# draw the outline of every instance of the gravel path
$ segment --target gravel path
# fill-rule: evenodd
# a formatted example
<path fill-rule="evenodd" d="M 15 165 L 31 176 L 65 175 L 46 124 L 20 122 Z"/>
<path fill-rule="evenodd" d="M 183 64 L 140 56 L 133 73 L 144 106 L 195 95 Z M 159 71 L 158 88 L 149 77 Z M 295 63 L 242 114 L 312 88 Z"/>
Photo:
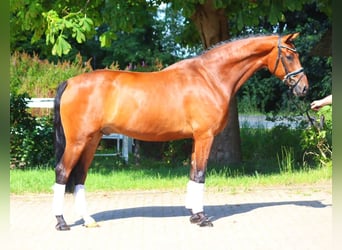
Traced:
<path fill-rule="evenodd" d="M 56 222 L 51 210 L 52 194 L 26 195 L 19 196 L 15 195 L 10 195 L 10 245 L 7 249 L 30 250 L 55 250 L 115 249 L 119 250 L 136 249 L 180 250 L 184 249 L 247 250 L 296 250 L 328 250 L 332 249 L 332 197 L 331 186 L 329 184 L 320 186 L 265 188 L 257 188 L 250 191 L 233 194 L 229 192 L 214 192 L 206 191 L 205 196 L 205 212 L 209 215 L 214 217 L 214 227 L 208 228 L 203 228 L 190 224 L 188 211 L 184 207 L 185 192 L 162 192 L 158 191 L 91 193 L 87 193 L 88 208 L 89 212 L 99 223 L 101 227 L 93 228 L 86 228 L 82 226 L 82 221 L 74 214 L 73 196 L 66 194 L 65 205 L 65 219 L 71 226 L 71 230 L 63 232 L 56 231 L 54 227 Z"/>

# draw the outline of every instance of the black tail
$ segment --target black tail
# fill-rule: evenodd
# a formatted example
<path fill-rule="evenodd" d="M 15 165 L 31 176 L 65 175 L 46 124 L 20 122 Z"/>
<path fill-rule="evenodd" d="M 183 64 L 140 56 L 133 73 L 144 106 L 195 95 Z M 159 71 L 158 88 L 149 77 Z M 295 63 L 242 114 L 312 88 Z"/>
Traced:
<path fill-rule="evenodd" d="M 56 166 L 60 161 L 64 153 L 66 144 L 66 140 L 60 114 L 60 104 L 61 98 L 67 85 L 67 80 L 59 85 L 57 89 L 57 93 L 54 102 L 54 122 L 55 144 L 55 150 Z M 71 193 L 74 191 L 75 181 L 75 172 L 78 170 L 74 168 L 71 172 L 67 181 L 66 186 L 66 192 Z"/>
<path fill-rule="evenodd" d="M 64 131 L 63 126 L 61 122 L 60 109 L 60 103 L 61 97 L 67 85 L 66 81 L 59 85 L 57 89 L 57 93 L 54 102 L 54 121 L 55 149 L 56 165 L 58 164 L 61 159 L 64 152 L 66 143 Z"/>

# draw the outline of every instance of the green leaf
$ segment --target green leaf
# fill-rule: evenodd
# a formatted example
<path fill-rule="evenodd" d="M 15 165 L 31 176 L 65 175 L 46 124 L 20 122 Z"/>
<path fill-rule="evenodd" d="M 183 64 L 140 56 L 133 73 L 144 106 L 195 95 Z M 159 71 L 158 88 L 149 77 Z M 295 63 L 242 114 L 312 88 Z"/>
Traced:
<path fill-rule="evenodd" d="M 79 43 L 81 43 L 85 41 L 86 39 L 86 38 L 83 32 L 81 32 L 78 28 L 76 31 L 76 41 Z"/>
<path fill-rule="evenodd" d="M 71 45 L 66 41 L 64 36 L 62 35 L 60 35 L 57 39 L 55 44 L 54 45 L 52 49 L 52 54 L 55 55 L 62 56 L 64 53 L 65 55 L 69 53 L 71 49 Z"/>
<path fill-rule="evenodd" d="M 115 34 L 114 34 L 111 32 L 106 32 L 101 35 L 100 35 L 99 39 L 101 44 L 101 47 L 109 47 L 111 44 L 112 40 L 116 38 Z"/>
<path fill-rule="evenodd" d="M 64 24 L 66 28 L 72 28 L 74 26 L 73 22 L 66 20 L 64 20 Z"/>
<path fill-rule="evenodd" d="M 94 23 L 93 23 L 92 19 L 88 18 L 84 17 L 86 18 L 81 19 L 80 25 L 84 31 L 91 31 L 92 27 Z"/>
<path fill-rule="evenodd" d="M 46 36 L 46 45 L 50 44 L 48 43 L 54 44 L 55 41 L 54 36 L 53 34 L 47 33 Z"/>

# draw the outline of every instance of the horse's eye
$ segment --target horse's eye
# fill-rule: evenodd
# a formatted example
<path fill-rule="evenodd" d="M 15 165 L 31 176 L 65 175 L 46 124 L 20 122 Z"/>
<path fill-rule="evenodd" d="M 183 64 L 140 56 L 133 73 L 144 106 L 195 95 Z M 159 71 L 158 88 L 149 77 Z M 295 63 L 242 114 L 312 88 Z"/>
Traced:
<path fill-rule="evenodd" d="M 291 61 L 294 59 L 294 58 L 292 54 L 288 54 L 287 56 L 286 54 L 286 58 Z"/>

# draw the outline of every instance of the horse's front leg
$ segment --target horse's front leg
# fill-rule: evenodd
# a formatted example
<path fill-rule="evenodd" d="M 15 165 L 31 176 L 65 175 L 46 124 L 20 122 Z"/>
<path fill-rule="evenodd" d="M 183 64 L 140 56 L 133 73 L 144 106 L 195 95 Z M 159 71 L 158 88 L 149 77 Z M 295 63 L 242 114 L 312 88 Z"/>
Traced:
<path fill-rule="evenodd" d="M 190 210 L 191 213 L 190 222 L 198 225 L 202 227 L 207 226 L 213 226 L 213 224 L 208 216 L 204 213 L 203 202 L 205 180 L 206 168 L 209 155 L 211 147 L 213 141 L 213 137 L 208 137 L 204 139 L 196 139 L 195 137 L 192 157 L 190 175 L 190 179 L 187 185 L 186 204 L 186 208 Z"/>

